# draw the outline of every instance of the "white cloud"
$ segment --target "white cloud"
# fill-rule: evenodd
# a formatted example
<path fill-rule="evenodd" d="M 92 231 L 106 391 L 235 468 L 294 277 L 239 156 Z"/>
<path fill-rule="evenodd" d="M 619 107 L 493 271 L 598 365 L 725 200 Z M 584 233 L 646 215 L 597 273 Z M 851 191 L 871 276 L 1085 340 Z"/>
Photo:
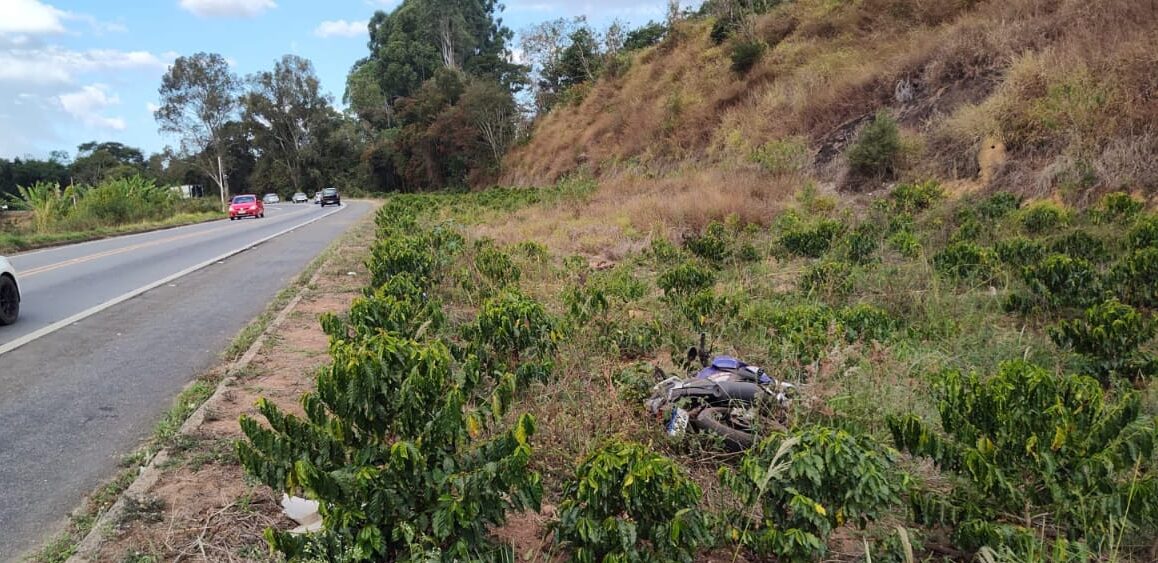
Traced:
<path fill-rule="evenodd" d="M 124 130 L 126 126 L 123 117 L 108 117 L 101 114 L 104 110 L 121 102 L 115 94 L 109 94 L 107 86 L 100 84 L 83 86 L 80 90 L 59 95 L 57 99 L 65 111 L 88 126 L 119 131 Z"/>
<path fill-rule="evenodd" d="M 146 102 L 145 107 L 147 111 L 150 115 L 154 114 L 160 107 L 159 105 L 153 102 Z"/>
<path fill-rule="evenodd" d="M 209 18 L 219 17 L 226 18 L 251 18 L 277 6 L 275 0 L 180 0 L 180 7 L 200 17 Z"/>
<path fill-rule="evenodd" d="M 107 49 L 93 49 L 85 51 L 72 51 L 56 46 L 37 48 L 0 49 L 0 85 L 10 82 L 19 82 L 45 84 L 71 82 L 75 74 L 105 70 L 138 69 L 163 69 L 172 58 L 170 53 L 159 56 L 146 51 L 122 51 Z"/>
<path fill-rule="evenodd" d="M 314 29 L 314 35 L 324 38 L 333 37 L 355 37 L 367 34 L 368 22 L 364 20 L 360 21 L 333 20 L 331 21 L 323 21 Z"/>
<path fill-rule="evenodd" d="M 60 33 L 66 31 L 60 19 L 65 16 L 65 12 L 35 0 L 4 0 L 3 16 L 0 20 L 0 34 L 35 34 Z"/>

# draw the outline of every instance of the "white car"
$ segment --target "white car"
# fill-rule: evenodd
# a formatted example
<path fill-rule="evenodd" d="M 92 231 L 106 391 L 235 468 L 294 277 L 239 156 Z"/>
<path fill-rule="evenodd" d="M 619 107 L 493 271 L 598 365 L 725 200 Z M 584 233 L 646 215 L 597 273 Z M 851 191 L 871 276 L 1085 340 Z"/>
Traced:
<path fill-rule="evenodd" d="M 268 193 L 263 196 L 263 204 L 275 204 L 280 203 L 280 197 L 276 194 L 272 193 Z"/>
<path fill-rule="evenodd" d="M 301 203 L 309 203 L 309 197 L 305 193 L 301 192 L 296 192 L 292 197 L 292 201 L 294 204 Z"/>
<path fill-rule="evenodd" d="M 15 270 L 7 259 L 0 255 L 0 325 L 9 325 L 15 322 L 19 314 L 20 303 L 21 299 Z"/>

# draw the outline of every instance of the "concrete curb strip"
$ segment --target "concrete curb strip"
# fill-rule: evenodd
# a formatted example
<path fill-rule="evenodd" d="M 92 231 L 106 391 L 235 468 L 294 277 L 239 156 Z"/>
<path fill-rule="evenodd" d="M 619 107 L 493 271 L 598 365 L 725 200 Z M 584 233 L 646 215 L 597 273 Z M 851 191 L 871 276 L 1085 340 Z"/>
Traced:
<path fill-rule="evenodd" d="M 163 471 L 162 467 L 169 459 L 168 449 L 162 449 L 149 462 L 130 485 L 118 497 L 114 504 L 100 516 L 88 533 L 78 545 L 75 553 L 65 563 L 93 563 L 107 533 L 111 532 L 123 517 L 126 501 L 130 497 L 137 499 L 145 495 L 158 481 Z M 310 287 L 316 283 L 324 268 L 324 262 L 310 279 L 286 305 L 255 340 L 242 356 L 227 369 L 226 375 L 218 384 L 213 394 L 196 409 L 179 428 L 177 435 L 188 435 L 198 429 L 204 421 L 207 412 L 222 401 L 224 393 L 237 382 L 237 374 L 245 370 L 254 359 L 272 331 L 279 327 L 300 302 Z"/>

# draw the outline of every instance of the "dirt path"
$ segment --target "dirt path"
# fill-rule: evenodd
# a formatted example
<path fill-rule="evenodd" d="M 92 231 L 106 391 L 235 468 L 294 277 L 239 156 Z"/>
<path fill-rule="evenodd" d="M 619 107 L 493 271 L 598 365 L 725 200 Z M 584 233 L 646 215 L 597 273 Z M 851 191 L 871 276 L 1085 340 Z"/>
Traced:
<path fill-rule="evenodd" d="M 311 388 L 316 371 L 328 361 L 328 342 L 317 319 L 321 313 L 345 311 L 369 280 L 364 261 L 374 237 L 373 213 L 348 232 L 278 325 L 270 327 L 251 361 L 206 405 L 204 421 L 176 439 L 155 483 L 139 494 L 126 495 L 124 511 L 111 528 L 103 530 L 100 549 L 87 557 L 94 561 L 270 561 L 270 554 L 261 533 L 267 527 L 293 527 L 294 523 L 280 514 L 280 495 L 246 478 L 234 452 L 234 442 L 242 436 L 237 419 L 243 414 L 256 415 L 255 401 L 263 396 L 290 411 L 300 413 L 299 397 Z"/>

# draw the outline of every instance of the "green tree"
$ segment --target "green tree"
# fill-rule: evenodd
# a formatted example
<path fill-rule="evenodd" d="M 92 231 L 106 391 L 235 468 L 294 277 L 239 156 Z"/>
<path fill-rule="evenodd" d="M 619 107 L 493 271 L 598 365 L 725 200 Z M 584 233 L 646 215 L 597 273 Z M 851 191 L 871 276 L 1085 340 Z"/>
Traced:
<path fill-rule="evenodd" d="M 227 150 L 223 136 L 226 124 L 235 118 L 239 107 L 238 94 L 241 84 L 224 57 L 219 54 L 202 52 L 189 56 L 178 57 L 163 77 L 159 92 L 161 106 L 153 113 L 161 132 L 178 135 L 182 152 L 187 155 L 196 155 L 194 161 L 219 187 L 223 206 L 229 192 L 227 169 L 224 165 L 224 154 Z"/>
<path fill-rule="evenodd" d="M 96 185 L 107 179 L 126 178 L 145 172 L 145 160 L 141 150 L 116 142 L 100 142 L 92 141 L 78 145 L 76 158 L 69 167 L 74 182 L 89 185 Z"/>
<path fill-rule="evenodd" d="M 324 126 L 324 121 L 330 118 L 330 100 L 321 92 L 319 81 L 309 60 L 293 55 L 285 55 L 275 63 L 272 70 L 259 72 L 249 77 L 250 90 L 244 97 L 244 119 L 253 136 L 253 142 L 260 153 L 259 168 L 264 172 L 254 179 L 262 191 L 280 192 L 288 185 L 290 192 L 306 191 L 313 187 L 309 173 L 310 160 L 317 151 L 318 139 L 317 134 Z M 258 182 L 263 178 L 279 179 L 278 183 Z"/>

